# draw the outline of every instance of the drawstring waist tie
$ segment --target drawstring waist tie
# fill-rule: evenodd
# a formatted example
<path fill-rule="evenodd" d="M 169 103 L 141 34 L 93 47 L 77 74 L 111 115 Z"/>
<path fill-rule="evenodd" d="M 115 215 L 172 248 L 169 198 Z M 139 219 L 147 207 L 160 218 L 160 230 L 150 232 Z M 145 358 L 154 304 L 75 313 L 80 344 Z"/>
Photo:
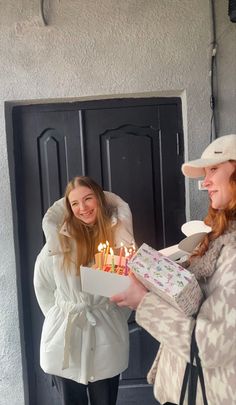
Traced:
<path fill-rule="evenodd" d="M 59 306 L 63 311 L 66 315 L 66 323 L 64 335 L 64 352 L 62 365 L 62 369 L 67 369 L 69 366 L 70 344 L 71 335 L 73 327 L 76 323 L 82 330 L 85 325 L 88 322 L 91 326 L 96 327 L 96 318 L 92 312 L 96 309 L 105 309 L 107 312 L 110 306 L 107 302 L 95 305 L 92 306 L 85 302 L 78 303 L 76 304 L 71 301 L 66 301 L 58 297 L 57 296 L 55 304 Z"/>

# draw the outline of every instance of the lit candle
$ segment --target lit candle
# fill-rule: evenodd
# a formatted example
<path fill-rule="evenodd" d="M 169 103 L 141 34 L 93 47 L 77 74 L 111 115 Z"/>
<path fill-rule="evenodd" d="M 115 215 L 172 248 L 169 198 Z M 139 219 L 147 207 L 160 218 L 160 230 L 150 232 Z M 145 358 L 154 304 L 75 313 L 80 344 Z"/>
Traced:
<path fill-rule="evenodd" d="M 102 266 L 106 265 L 105 264 L 105 258 L 106 244 L 101 245 L 103 246 L 102 251 Z"/>
<path fill-rule="evenodd" d="M 106 266 L 107 262 L 108 255 L 109 251 L 109 243 L 110 242 L 106 241 L 106 245 L 104 246 L 106 246 L 105 257 L 104 262 L 104 266 Z"/>
<path fill-rule="evenodd" d="M 122 242 L 121 243 L 120 251 L 119 256 L 119 260 L 118 265 L 120 268 L 121 265 L 123 252 L 124 250 L 124 246 Z"/>
<path fill-rule="evenodd" d="M 125 268 L 124 275 L 126 275 L 127 277 L 128 273 L 128 259 L 129 253 L 127 248 L 125 246 L 124 250 L 125 248 Z"/>
<path fill-rule="evenodd" d="M 112 248 L 110 248 L 111 260 L 111 272 L 114 272 L 115 270 L 114 257 L 114 253 Z"/>
<path fill-rule="evenodd" d="M 102 252 L 103 248 L 103 244 L 101 242 L 98 246 L 98 253 L 99 251 L 98 256 L 98 268 L 101 269 L 102 269 L 102 260 L 103 262 L 102 257 L 103 253 Z"/>
<path fill-rule="evenodd" d="M 98 268 L 101 269 L 102 268 L 101 263 L 101 254 L 99 251 L 98 256 Z"/>

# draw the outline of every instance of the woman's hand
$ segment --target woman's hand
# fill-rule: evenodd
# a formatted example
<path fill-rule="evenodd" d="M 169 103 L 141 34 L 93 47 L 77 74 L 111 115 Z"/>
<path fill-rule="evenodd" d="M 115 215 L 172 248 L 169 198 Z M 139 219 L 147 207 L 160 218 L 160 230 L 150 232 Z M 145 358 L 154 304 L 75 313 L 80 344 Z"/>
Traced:
<path fill-rule="evenodd" d="M 130 286 L 123 292 L 115 295 L 110 298 L 111 302 L 115 302 L 117 305 L 121 307 L 126 306 L 130 307 L 132 309 L 136 309 L 139 304 L 144 296 L 148 291 L 144 285 L 138 281 L 136 277 L 131 272 L 130 279 Z"/>

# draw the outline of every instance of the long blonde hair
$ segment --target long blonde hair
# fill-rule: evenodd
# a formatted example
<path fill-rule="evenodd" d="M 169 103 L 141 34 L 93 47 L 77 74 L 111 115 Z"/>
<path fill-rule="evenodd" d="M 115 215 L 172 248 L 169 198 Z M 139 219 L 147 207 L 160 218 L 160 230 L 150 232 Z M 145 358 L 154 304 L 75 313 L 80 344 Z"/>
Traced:
<path fill-rule="evenodd" d="M 230 161 L 235 165 L 235 169 L 230 177 L 229 182 L 231 188 L 232 194 L 232 198 L 226 208 L 221 210 L 215 209 L 210 205 L 208 210 L 208 214 L 204 220 L 204 222 L 212 228 L 212 231 L 206 236 L 197 249 L 193 253 L 191 257 L 202 256 L 208 249 L 210 242 L 216 239 L 226 231 L 231 221 L 236 220 L 236 161 L 232 160 Z"/>
<path fill-rule="evenodd" d="M 71 250 L 71 246 L 74 240 L 76 247 L 76 261 L 75 263 L 78 276 L 80 269 L 80 265 L 89 265 L 94 260 L 94 256 L 97 250 L 99 243 L 108 241 L 111 246 L 113 246 L 113 232 L 111 224 L 111 216 L 112 214 L 107 204 L 103 190 L 94 180 L 89 177 L 83 176 L 77 176 L 68 183 L 65 192 L 66 213 L 64 220 L 66 224 L 68 232 L 71 238 L 60 234 L 60 240 L 64 253 L 64 268 L 69 271 L 71 262 L 73 262 L 73 254 Z M 79 186 L 86 187 L 92 190 L 97 200 L 98 206 L 98 210 L 96 223 L 93 225 L 87 225 L 77 218 L 75 216 L 71 208 L 69 197 L 71 191 Z"/>

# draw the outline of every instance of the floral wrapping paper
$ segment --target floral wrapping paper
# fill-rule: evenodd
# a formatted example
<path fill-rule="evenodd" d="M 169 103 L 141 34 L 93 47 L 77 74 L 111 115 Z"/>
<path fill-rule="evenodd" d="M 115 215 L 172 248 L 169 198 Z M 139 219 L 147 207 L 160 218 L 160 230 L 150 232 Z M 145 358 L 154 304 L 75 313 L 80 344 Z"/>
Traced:
<path fill-rule="evenodd" d="M 183 312 L 188 316 L 190 316 L 196 313 L 198 309 L 203 297 L 201 289 L 194 275 L 180 265 L 144 243 L 137 251 L 135 255 L 129 260 L 128 264 L 130 268 L 135 274 L 138 279 L 151 291 L 154 292 L 162 298 Z"/>

